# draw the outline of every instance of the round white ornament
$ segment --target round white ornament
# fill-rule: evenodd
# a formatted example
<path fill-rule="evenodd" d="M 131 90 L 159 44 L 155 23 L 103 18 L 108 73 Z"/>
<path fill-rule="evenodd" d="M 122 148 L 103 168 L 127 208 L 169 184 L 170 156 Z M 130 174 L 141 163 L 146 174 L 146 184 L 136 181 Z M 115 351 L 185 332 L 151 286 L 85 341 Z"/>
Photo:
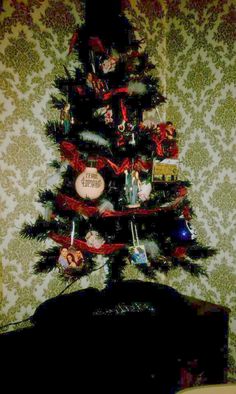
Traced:
<path fill-rule="evenodd" d="M 84 171 L 77 177 L 75 184 L 75 189 L 79 196 L 85 199 L 87 198 L 92 200 L 97 198 L 100 197 L 103 192 L 105 187 L 105 183 L 104 180 L 100 174 L 98 173 L 97 168 L 91 167 L 86 167 Z"/>

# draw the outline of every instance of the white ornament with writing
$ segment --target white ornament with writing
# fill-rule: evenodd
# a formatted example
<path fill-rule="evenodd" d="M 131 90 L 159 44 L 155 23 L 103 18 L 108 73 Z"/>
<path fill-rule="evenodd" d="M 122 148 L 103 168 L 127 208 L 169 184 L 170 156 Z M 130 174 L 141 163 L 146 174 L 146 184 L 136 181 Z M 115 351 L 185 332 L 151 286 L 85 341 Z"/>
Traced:
<path fill-rule="evenodd" d="M 86 167 L 84 171 L 77 177 L 75 184 L 75 189 L 79 196 L 85 199 L 92 199 L 90 200 L 96 199 L 101 196 L 104 190 L 105 184 L 104 180 L 100 174 L 98 173 L 97 168 L 91 167 Z"/>

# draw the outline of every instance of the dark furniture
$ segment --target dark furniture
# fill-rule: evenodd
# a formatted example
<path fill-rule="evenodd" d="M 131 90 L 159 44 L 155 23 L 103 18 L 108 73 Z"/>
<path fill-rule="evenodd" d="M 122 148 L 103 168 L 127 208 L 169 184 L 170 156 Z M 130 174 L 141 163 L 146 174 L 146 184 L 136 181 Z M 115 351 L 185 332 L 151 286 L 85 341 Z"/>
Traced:
<path fill-rule="evenodd" d="M 23 385 L 26 374 L 31 376 L 37 389 L 42 385 L 57 391 L 64 385 L 67 390 L 79 391 L 79 387 L 86 386 L 86 393 L 92 390 L 119 389 L 126 392 L 128 388 L 133 392 L 144 386 L 145 393 L 174 394 L 181 386 L 182 373 L 187 373 L 204 376 L 204 384 L 222 383 L 226 381 L 227 362 L 228 324 L 229 309 L 184 296 L 169 286 L 139 281 L 126 281 L 112 285 L 101 291 L 91 288 L 60 296 L 49 300 L 40 305 L 32 318 L 33 327 L 0 335 L 1 356 L 4 361 L 3 378 L 10 371 L 17 375 L 17 382 Z M 15 382 L 8 379 L 8 387 Z"/>

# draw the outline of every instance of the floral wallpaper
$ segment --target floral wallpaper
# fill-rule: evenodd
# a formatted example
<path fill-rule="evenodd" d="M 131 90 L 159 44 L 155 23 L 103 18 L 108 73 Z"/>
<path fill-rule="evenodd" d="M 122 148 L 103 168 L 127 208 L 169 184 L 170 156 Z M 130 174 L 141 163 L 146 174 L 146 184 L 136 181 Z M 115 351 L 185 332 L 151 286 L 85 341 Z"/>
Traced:
<path fill-rule="evenodd" d="M 236 213 L 236 164 L 234 155 L 236 144 L 235 129 L 236 95 L 235 81 L 236 69 L 235 29 L 236 13 L 234 2 L 230 0 L 123 0 L 124 9 L 136 30 L 137 37 L 144 39 L 143 49 L 147 51 L 156 67 L 153 72 L 159 77 L 163 93 L 167 98 L 167 104 L 146 114 L 148 118 L 159 120 L 172 120 L 178 128 L 182 179 L 188 179 L 193 183 L 188 193 L 195 212 L 194 224 L 199 239 L 218 250 L 218 254 L 206 261 L 209 277 L 195 278 L 177 269 L 166 276 L 160 275 L 159 281 L 174 287 L 182 293 L 225 306 L 231 309 L 230 318 L 230 376 L 236 378 L 236 237 L 235 233 Z M 37 202 L 38 190 L 47 188 L 47 183 L 54 170 L 48 166 L 53 158 L 58 158 L 57 148 L 45 137 L 44 126 L 47 120 L 59 118 L 57 112 L 50 107 L 49 99 L 54 90 L 53 85 L 55 77 L 64 73 L 64 65 L 72 69 L 76 59 L 74 55 L 67 56 L 68 42 L 77 25 L 81 24 L 83 19 L 83 7 L 81 0 L 3 0 L 0 10 L 0 67 L 1 71 L 0 86 L 0 121 L 1 137 L 0 158 L 1 162 L 0 185 L 1 227 L 0 227 L 2 287 L 1 325 L 27 318 L 41 302 L 60 293 L 65 287 L 65 282 L 58 278 L 57 273 L 34 275 L 33 266 L 38 257 L 34 254 L 45 246 L 39 242 L 22 239 L 18 233 L 25 221 L 33 221 L 43 209 Z M 90 286 L 103 288 L 105 273 L 99 271 L 72 286 L 69 291 Z M 136 278 L 135 268 L 131 267 L 127 272 L 127 278 Z"/>

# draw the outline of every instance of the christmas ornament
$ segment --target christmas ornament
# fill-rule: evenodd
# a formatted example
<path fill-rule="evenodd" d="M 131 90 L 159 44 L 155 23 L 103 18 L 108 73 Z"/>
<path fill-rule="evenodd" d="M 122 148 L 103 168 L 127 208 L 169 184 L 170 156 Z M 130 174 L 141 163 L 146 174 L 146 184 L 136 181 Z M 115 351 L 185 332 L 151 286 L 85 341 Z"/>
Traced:
<path fill-rule="evenodd" d="M 128 250 L 129 250 L 131 264 L 132 263 L 136 265 L 148 265 L 148 261 L 146 253 L 145 246 L 144 245 L 140 245 L 138 235 L 137 228 L 135 224 L 131 221 L 131 230 L 132 234 L 133 246 L 130 246 Z"/>
<path fill-rule="evenodd" d="M 142 182 L 138 194 L 139 199 L 143 202 L 149 200 L 150 192 L 151 194 L 152 187 L 150 182 L 146 183 L 147 182 Z"/>
<path fill-rule="evenodd" d="M 84 171 L 78 176 L 75 183 L 75 187 L 76 191 L 80 197 L 85 198 L 92 199 L 90 200 L 96 199 L 101 196 L 104 190 L 105 184 L 104 180 L 95 167 L 86 167 Z"/>
<path fill-rule="evenodd" d="M 131 139 L 129 140 L 129 144 L 134 145 L 136 144 L 134 130 L 134 125 L 130 124 L 132 123 L 127 123 L 126 126 L 127 133 L 130 135 L 131 133 Z"/>
<path fill-rule="evenodd" d="M 138 192 L 140 191 L 141 183 L 140 178 L 139 180 L 139 175 L 138 171 L 132 170 L 130 171 L 126 170 L 124 171 L 125 175 L 125 192 L 127 203 L 127 207 L 132 208 L 136 208 L 140 206 Z"/>
<path fill-rule="evenodd" d="M 105 242 L 105 241 L 97 231 L 93 231 L 93 230 L 87 233 L 85 237 L 87 244 L 89 247 L 93 247 L 97 249 L 99 249 Z"/>
<path fill-rule="evenodd" d="M 87 77 L 86 82 L 87 87 L 95 93 L 98 97 L 105 93 L 107 90 L 106 81 L 102 80 L 99 78 L 93 73 L 88 73 Z"/>
<path fill-rule="evenodd" d="M 163 142 L 163 148 L 164 154 L 166 157 L 173 158 L 178 158 L 178 154 L 179 152 L 176 140 L 176 131 L 175 127 L 172 122 L 167 121 L 165 127 L 166 137 L 164 141 Z"/>
<path fill-rule="evenodd" d="M 110 58 L 104 60 L 101 65 L 102 72 L 105 74 L 110 73 L 108 72 L 113 72 L 115 70 L 117 62 L 117 58 L 116 58 L 112 56 L 108 57 Z"/>
<path fill-rule="evenodd" d="M 177 258 L 182 259 L 186 258 L 186 254 L 187 250 L 185 247 L 176 247 L 172 253 L 172 256 Z"/>
<path fill-rule="evenodd" d="M 106 105 L 106 106 L 99 108 L 94 112 L 94 116 L 97 117 L 104 117 L 105 124 L 109 124 L 113 123 L 113 112 L 109 105 Z"/>
<path fill-rule="evenodd" d="M 154 182 L 176 182 L 178 178 L 178 160 L 174 159 L 165 159 L 161 161 L 159 160 L 155 160 L 153 161 L 152 180 Z"/>
<path fill-rule="evenodd" d="M 190 223 L 186 221 L 184 217 L 180 217 L 180 218 L 176 220 L 175 225 L 174 223 L 173 228 L 171 231 L 171 236 L 173 240 L 177 242 L 186 241 L 190 241 L 194 239 L 195 237 L 195 235 L 193 231 L 190 226 Z"/>
<path fill-rule="evenodd" d="M 83 141 L 94 143 L 94 144 L 99 145 L 105 147 L 109 147 L 110 143 L 108 140 L 102 137 L 97 133 L 89 131 L 83 131 L 85 132 L 81 132 L 79 136 Z"/>
<path fill-rule="evenodd" d="M 60 119 L 61 123 L 64 127 L 65 134 L 66 132 L 67 134 L 70 130 L 70 125 L 74 123 L 74 119 L 72 113 L 70 109 L 70 104 L 68 103 L 66 103 L 62 109 L 60 113 Z"/>
<path fill-rule="evenodd" d="M 99 205 L 98 208 L 100 214 L 104 213 L 106 211 L 114 211 L 114 206 L 109 200 L 105 199 L 103 199 Z"/>

